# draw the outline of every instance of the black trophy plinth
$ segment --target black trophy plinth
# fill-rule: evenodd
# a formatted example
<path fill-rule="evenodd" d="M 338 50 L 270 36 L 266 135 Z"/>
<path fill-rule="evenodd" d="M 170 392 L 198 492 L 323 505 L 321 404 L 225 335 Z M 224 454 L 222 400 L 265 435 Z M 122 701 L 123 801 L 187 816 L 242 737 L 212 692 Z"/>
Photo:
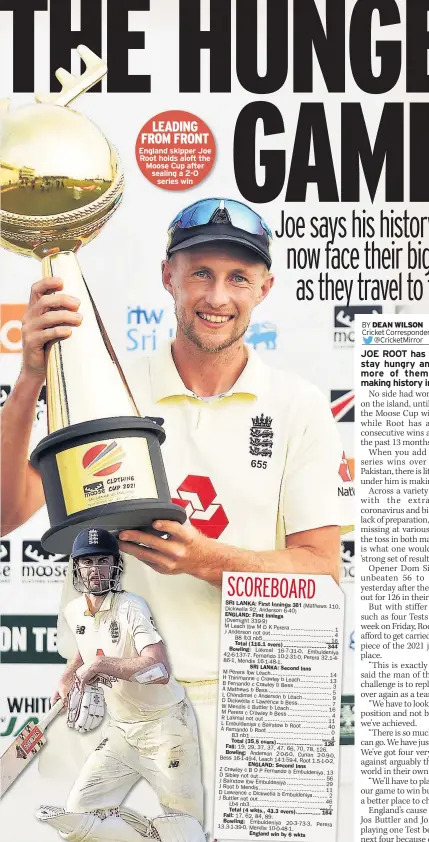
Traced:
<path fill-rule="evenodd" d="M 42 537 L 42 545 L 48 552 L 69 554 L 75 537 L 84 528 L 92 525 L 114 531 L 129 529 L 152 531 L 152 522 L 157 519 L 167 519 L 183 523 L 186 519 L 185 509 L 172 503 L 160 447 L 165 438 L 162 419 L 131 417 L 97 419 L 73 425 L 48 435 L 40 442 L 31 455 L 31 463 L 41 474 L 51 527 Z M 151 496 L 139 495 L 139 489 L 151 489 Z"/>

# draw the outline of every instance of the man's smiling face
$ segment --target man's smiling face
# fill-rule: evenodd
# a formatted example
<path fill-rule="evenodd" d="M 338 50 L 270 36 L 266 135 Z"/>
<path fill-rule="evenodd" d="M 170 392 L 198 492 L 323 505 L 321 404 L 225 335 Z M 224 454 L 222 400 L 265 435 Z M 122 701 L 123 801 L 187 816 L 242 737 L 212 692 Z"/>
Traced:
<path fill-rule="evenodd" d="M 208 352 L 218 352 L 229 347 L 241 339 L 249 325 L 253 309 L 268 293 L 274 280 L 263 261 L 244 247 L 222 243 L 216 243 L 179 250 L 167 261 L 163 261 L 163 283 L 174 299 L 178 330 L 199 348 Z"/>

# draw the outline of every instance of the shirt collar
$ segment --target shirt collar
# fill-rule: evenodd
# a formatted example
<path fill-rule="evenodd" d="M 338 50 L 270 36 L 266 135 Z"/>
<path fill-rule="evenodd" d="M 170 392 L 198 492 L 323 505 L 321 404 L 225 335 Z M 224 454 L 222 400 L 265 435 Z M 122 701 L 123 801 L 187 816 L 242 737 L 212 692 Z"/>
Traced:
<path fill-rule="evenodd" d="M 152 396 L 153 400 L 157 402 L 169 397 L 185 395 L 191 397 L 198 397 L 186 387 L 181 378 L 173 360 L 171 349 L 172 342 L 167 342 L 162 344 L 150 358 L 150 376 Z M 226 392 L 221 397 L 236 394 L 247 394 L 257 397 L 261 390 L 264 377 L 264 365 L 256 351 L 252 348 L 246 346 L 248 357 L 245 368 L 231 388 Z"/>
<path fill-rule="evenodd" d="M 113 597 L 113 592 L 108 592 L 105 596 L 102 603 L 97 612 L 93 613 L 89 604 L 86 594 L 84 594 L 86 609 L 84 612 L 84 616 L 94 616 L 98 613 L 107 611 L 110 609 Z"/>

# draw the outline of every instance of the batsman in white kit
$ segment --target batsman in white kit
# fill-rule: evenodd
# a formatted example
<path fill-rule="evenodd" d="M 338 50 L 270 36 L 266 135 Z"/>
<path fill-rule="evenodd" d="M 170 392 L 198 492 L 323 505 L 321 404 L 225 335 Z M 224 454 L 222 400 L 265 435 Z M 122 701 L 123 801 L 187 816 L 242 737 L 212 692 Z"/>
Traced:
<path fill-rule="evenodd" d="M 193 711 L 182 687 L 171 674 L 164 643 L 157 631 L 147 603 L 139 596 L 119 590 L 123 564 L 117 539 L 104 529 L 89 528 L 80 533 L 75 540 L 71 554 L 74 586 L 82 595 L 68 603 L 63 614 L 76 640 L 77 654 L 69 662 L 53 700 L 67 698 L 67 725 L 79 731 L 88 731 L 98 726 L 103 718 L 105 703 L 110 719 L 100 743 L 87 759 L 69 795 L 65 809 L 42 806 L 37 813 L 38 818 L 56 827 L 61 837 L 71 842 L 111 840 L 118 842 L 141 842 L 142 838 L 152 838 L 167 842 L 206 842 L 200 823 L 203 819 L 203 795 L 197 727 Z M 165 810 L 165 814 L 152 820 L 119 806 L 131 788 L 142 776 L 151 784 Z"/>

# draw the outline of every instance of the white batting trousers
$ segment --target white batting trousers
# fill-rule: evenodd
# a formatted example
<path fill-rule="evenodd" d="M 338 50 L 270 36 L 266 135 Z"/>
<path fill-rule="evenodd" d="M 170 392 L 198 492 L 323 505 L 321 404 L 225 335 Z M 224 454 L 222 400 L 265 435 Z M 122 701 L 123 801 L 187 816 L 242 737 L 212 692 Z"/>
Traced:
<path fill-rule="evenodd" d="M 161 803 L 165 808 L 193 815 L 199 822 L 203 821 L 203 794 L 197 728 L 194 713 L 187 701 L 183 700 L 161 718 L 147 722 L 122 723 L 111 721 L 103 732 L 103 738 L 100 744 L 88 757 L 69 795 L 66 807 L 68 811 L 82 813 L 97 809 L 114 807 L 122 803 L 128 792 L 140 778 L 144 777 L 156 792 Z"/>
<path fill-rule="evenodd" d="M 195 682 L 180 682 L 184 688 L 194 710 L 197 721 L 201 757 L 202 777 L 204 789 L 204 830 L 213 837 L 213 824 L 216 752 L 217 707 L 218 689 L 219 684 L 217 680 Z"/>

